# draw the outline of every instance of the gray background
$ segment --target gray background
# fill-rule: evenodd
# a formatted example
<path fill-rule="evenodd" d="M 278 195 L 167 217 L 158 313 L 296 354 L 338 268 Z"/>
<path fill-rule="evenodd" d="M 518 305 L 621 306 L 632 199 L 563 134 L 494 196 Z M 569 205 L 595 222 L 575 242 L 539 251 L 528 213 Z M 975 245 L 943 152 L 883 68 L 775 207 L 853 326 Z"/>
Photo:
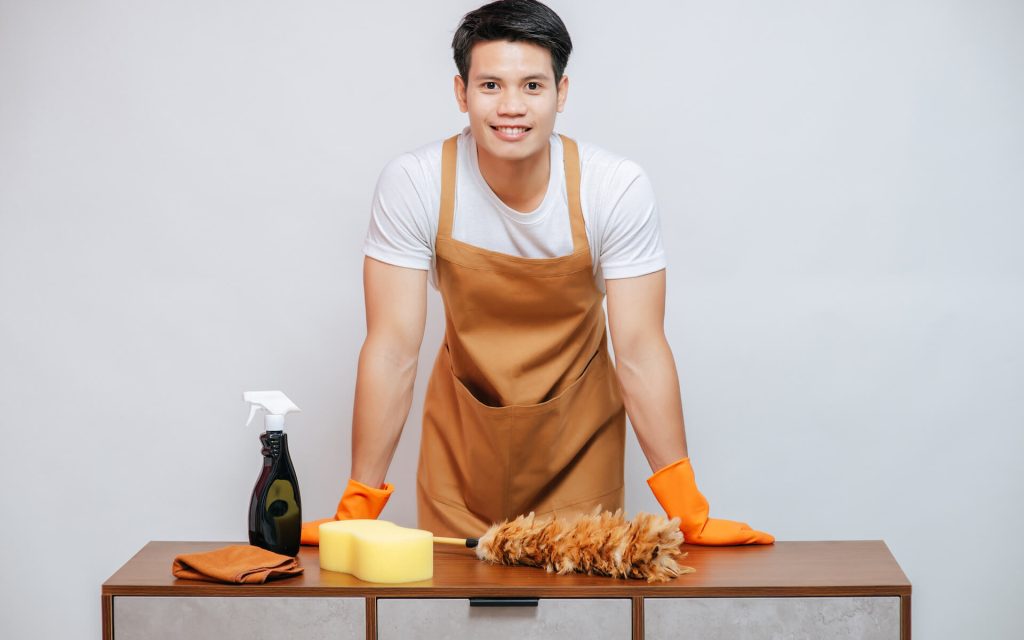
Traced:
<path fill-rule="evenodd" d="M 1020 638 L 1022 491 L 1022 222 L 1024 159 L 1024 11 L 1020 2 L 605 2 L 551 2 L 573 34 L 569 99 L 555 129 L 625 155 L 645 167 L 656 189 L 669 261 L 666 330 L 680 373 L 691 457 L 712 516 L 741 519 L 784 540 L 884 539 L 914 584 L 914 632 L 920 638 Z M 260 465 L 257 423 L 246 429 L 242 390 L 282 388 L 304 410 L 288 421 L 307 516 L 331 514 L 349 473 L 350 420 L 358 352 L 364 335 L 360 253 L 373 186 L 383 164 L 405 150 L 454 133 L 468 122 L 453 98 L 450 39 L 460 17 L 477 2 L 0 1 L 0 419 L 4 436 L 1 637 L 90 638 L 100 633 L 99 585 L 149 540 L 244 540 L 249 495 Z M 433 289 L 413 408 L 388 478 L 398 487 L 381 518 L 414 526 L 416 457 L 423 390 L 443 329 L 440 300 Z M 659 509 L 644 480 L 651 471 L 629 432 L 627 508 L 632 513 Z"/>

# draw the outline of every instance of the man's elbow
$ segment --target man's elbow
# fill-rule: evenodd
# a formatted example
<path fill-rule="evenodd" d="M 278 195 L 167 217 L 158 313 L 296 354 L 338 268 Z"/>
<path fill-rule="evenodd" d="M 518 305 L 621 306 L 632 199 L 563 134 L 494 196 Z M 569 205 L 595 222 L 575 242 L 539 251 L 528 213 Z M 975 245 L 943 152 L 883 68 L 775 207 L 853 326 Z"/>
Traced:
<path fill-rule="evenodd" d="M 640 332 L 625 339 L 617 341 L 613 340 L 616 367 L 621 376 L 641 377 L 644 369 L 651 363 L 659 361 L 664 351 L 669 349 L 668 343 L 663 331 L 656 329 Z"/>
<path fill-rule="evenodd" d="M 364 342 L 361 353 L 361 357 L 372 359 L 385 362 L 397 373 L 417 370 L 420 345 L 380 336 L 368 336 Z"/>

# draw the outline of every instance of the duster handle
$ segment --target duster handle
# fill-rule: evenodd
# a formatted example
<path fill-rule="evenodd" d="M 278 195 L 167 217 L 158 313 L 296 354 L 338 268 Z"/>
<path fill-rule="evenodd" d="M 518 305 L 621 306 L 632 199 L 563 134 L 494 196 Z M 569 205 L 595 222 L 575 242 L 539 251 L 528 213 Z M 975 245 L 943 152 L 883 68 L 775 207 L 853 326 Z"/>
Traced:
<path fill-rule="evenodd" d="M 478 539 L 474 538 L 460 539 L 462 538 L 441 537 L 435 536 L 433 539 L 435 543 L 454 545 L 470 548 L 475 548 L 478 544 Z"/>

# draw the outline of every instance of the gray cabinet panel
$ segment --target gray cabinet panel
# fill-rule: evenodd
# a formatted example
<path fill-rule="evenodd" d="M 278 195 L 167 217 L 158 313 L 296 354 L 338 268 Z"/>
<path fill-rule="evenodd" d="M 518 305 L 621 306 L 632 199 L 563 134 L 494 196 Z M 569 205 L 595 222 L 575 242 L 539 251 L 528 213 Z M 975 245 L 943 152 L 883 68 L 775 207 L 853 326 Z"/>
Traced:
<path fill-rule="evenodd" d="M 794 640 L 827 638 L 831 640 L 900 640 L 900 599 L 896 597 L 803 597 L 781 598 L 760 597 L 756 598 L 644 598 L 644 627 L 646 640 Z"/>
<path fill-rule="evenodd" d="M 468 599 L 429 598 L 425 599 L 379 598 L 377 602 L 377 618 L 378 640 L 434 640 L 440 638 L 478 638 L 484 640 L 547 640 L 553 638 L 585 638 L 589 640 L 630 640 L 632 633 L 632 603 L 626 598 L 575 599 L 540 598 L 536 607 L 471 607 Z"/>
<path fill-rule="evenodd" d="M 207 640 L 278 640 L 285 638 L 308 640 L 361 640 L 366 638 L 365 598 L 277 597 L 164 597 L 116 596 L 113 603 L 113 615 L 116 640 Z"/>

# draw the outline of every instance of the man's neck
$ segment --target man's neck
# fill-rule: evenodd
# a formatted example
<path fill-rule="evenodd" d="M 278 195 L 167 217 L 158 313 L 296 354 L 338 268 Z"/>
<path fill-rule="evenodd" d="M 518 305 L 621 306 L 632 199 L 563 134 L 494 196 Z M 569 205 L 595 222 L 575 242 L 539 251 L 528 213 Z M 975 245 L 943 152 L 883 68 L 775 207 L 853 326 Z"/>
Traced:
<path fill-rule="evenodd" d="M 482 176 L 491 189 L 507 206 L 520 213 L 530 213 L 538 207 L 545 197 L 550 179 L 550 141 L 541 151 L 532 156 L 517 160 L 505 160 L 481 152 L 479 145 L 477 147 L 478 167 Z"/>

